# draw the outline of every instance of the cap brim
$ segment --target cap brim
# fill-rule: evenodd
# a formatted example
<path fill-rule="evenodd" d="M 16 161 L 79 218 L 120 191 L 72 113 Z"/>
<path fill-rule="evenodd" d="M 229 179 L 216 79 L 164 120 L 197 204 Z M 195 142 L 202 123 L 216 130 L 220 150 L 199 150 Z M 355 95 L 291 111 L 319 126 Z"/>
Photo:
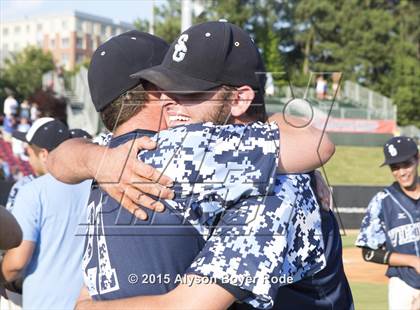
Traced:
<path fill-rule="evenodd" d="M 386 165 L 390 165 L 404 162 L 408 160 L 417 154 L 415 153 L 413 154 L 409 154 L 405 156 L 391 159 L 385 161 L 380 167 L 382 167 Z"/>
<path fill-rule="evenodd" d="M 26 139 L 26 132 L 23 132 L 15 130 L 12 134 L 12 137 L 18 140 L 28 143 L 28 141 Z"/>
<path fill-rule="evenodd" d="M 161 65 L 149 68 L 130 75 L 131 78 L 142 79 L 150 82 L 162 89 L 169 92 L 172 91 L 176 92 L 189 93 L 193 93 L 210 90 L 223 84 L 217 83 L 195 78 L 188 76 L 184 74 L 167 68 Z"/>

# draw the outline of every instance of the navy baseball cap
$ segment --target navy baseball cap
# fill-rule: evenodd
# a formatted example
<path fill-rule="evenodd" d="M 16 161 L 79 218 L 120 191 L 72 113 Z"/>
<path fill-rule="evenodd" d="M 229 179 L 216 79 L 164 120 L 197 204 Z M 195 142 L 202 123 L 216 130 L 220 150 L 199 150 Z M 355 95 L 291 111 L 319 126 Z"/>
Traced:
<path fill-rule="evenodd" d="M 134 30 L 112 37 L 97 48 L 92 57 L 88 72 L 88 81 L 91 97 L 96 110 L 99 112 L 127 91 L 133 88 L 139 84 L 139 80 L 133 80 L 129 75 L 134 72 L 160 64 L 169 46 L 165 41 L 153 35 L 146 33 Z"/>
<path fill-rule="evenodd" d="M 133 74 L 132 77 L 144 79 L 156 85 L 166 91 L 177 91 L 187 93 L 191 93 L 210 90 L 221 85 L 238 86 L 236 87 L 247 85 L 263 93 L 266 79 L 264 65 L 260 54 L 255 44 L 246 32 L 237 26 L 227 22 L 220 21 L 203 23 L 191 27 L 182 33 L 171 45 L 161 65 L 146 69 Z"/>
<path fill-rule="evenodd" d="M 418 153 L 418 147 L 414 140 L 411 138 L 403 136 L 398 136 L 390 139 L 384 146 L 383 150 L 385 158 L 384 162 L 381 166 L 394 164 L 403 162 L 410 159 Z"/>
<path fill-rule="evenodd" d="M 56 119 L 48 117 L 44 117 L 36 120 L 27 132 L 15 131 L 13 132 L 12 136 L 17 139 L 32 145 L 47 149 L 48 151 L 52 151 L 54 149 L 60 144 L 66 140 L 70 138 L 70 133 L 66 125 L 62 122 Z"/>

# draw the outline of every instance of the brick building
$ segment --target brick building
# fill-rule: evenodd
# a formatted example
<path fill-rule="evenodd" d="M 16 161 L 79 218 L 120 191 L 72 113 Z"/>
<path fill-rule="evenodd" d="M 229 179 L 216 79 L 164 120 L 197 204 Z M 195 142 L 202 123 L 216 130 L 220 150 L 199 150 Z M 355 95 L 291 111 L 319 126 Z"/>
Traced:
<path fill-rule="evenodd" d="M 2 22 L 0 24 L 0 62 L 14 52 L 18 52 L 27 46 L 33 45 L 51 52 L 57 65 L 63 66 L 68 70 L 73 69 L 75 65 L 89 59 L 93 52 L 99 45 L 110 37 L 135 28 L 133 25 L 128 23 L 122 22 L 116 23 L 111 19 L 76 11 L 66 13 L 26 18 L 21 20 Z"/>

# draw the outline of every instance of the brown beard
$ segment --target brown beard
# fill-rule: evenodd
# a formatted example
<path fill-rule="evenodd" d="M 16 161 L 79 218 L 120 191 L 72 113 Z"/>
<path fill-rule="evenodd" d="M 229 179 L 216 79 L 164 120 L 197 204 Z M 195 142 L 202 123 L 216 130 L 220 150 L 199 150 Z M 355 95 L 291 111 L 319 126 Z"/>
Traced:
<path fill-rule="evenodd" d="M 230 89 L 226 89 L 225 91 L 220 94 L 220 98 L 217 99 L 220 100 L 220 107 L 219 107 L 215 109 L 205 117 L 205 121 L 211 122 L 217 125 L 221 125 L 228 124 L 232 122 L 230 106 L 230 103 L 232 95 L 233 95 L 231 90 Z"/>

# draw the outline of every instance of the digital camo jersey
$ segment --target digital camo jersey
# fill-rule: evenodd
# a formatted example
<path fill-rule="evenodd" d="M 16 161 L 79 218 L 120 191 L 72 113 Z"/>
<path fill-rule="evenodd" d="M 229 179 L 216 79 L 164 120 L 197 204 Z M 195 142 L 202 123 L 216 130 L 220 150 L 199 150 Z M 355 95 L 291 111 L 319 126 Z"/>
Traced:
<path fill-rule="evenodd" d="M 140 158 L 175 179 L 174 187 L 176 195 L 174 201 L 164 201 L 167 207 L 171 208 L 182 217 L 184 222 L 194 226 L 196 231 L 203 235 L 210 232 L 209 226 L 217 215 L 240 199 L 252 195 L 265 195 L 274 188 L 274 178 L 277 165 L 279 138 L 278 127 L 274 124 L 254 123 L 250 125 L 235 125 L 217 126 L 210 124 L 196 124 L 177 127 L 168 131 L 161 132 L 156 138 L 158 145 L 156 150 L 140 153 Z M 112 227 L 103 224 L 107 216 L 119 206 L 105 194 L 103 199 L 100 190 L 93 190 L 89 203 L 89 225 L 83 262 L 85 273 L 85 280 L 91 295 L 104 294 L 119 290 L 120 286 L 118 268 L 114 266 L 111 256 L 108 230 L 118 234 L 118 229 L 113 230 L 118 216 L 113 218 Z M 133 132 L 124 135 L 132 139 L 138 137 Z M 193 258 L 191 259 L 182 271 L 184 271 Z M 114 145 L 111 139 L 110 146 Z M 124 142 L 128 140 L 119 138 Z M 112 205 L 111 209 L 106 208 Z"/>
<path fill-rule="evenodd" d="M 415 202 L 403 193 L 397 182 L 375 195 L 368 207 L 366 215 L 363 219 L 359 235 L 355 244 L 360 247 L 367 247 L 373 249 L 384 248 L 389 251 L 420 256 L 420 201 Z M 414 288 L 420 288 L 420 278 L 414 269 L 409 267 L 398 267 L 388 266 L 387 277 L 397 276 Z"/>
<path fill-rule="evenodd" d="M 269 124 L 257 122 L 246 125 L 232 125 L 216 126 L 211 123 L 197 124 L 176 127 L 167 131 L 161 131 L 155 138 L 158 144 L 158 152 L 143 151 L 138 155 L 141 160 L 174 179 L 174 189 L 176 197 L 174 201 L 166 201 L 173 209 L 181 213 L 187 221 L 194 225 L 199 232 L 206 236 L 209 232 L 209 227 L 217 214 L 221 213 L 225 208 L 233 205 L 242 197 L 258 196 L 273 192 L 275 176 L 279 153 L 279 137 L 278 128 L 275 123 Z"/>
<path fill-rule="evenodd" d="M 32 181 L 35 177 L 32 175 L 27 175 L 29 176 L 25 176 L 16 182 L 11 189 L 9 195 L 6 205 L 6 209 L 11 212 L 12 212 L 15 203 L 16 197 L 19 191 L 23 186 Z"/>
<path fill-rule="evenodd" d="M 279 175 L 276 180 L 275 195 L 245 199 L 233 207 L 225 211 L 217 227 L 203 249 L 186 272 L 218 279 L 224 283 L 228 283 L 241 288 L 252 293 L 245 301 L 255 307 L 264 309 L 272 307 L 279 287 L 296 282 L 305 277 L 311 276 L 324 268 L 326 264 L 319 209 L 310 185 L 310 177 L 306 175 Z"/>

